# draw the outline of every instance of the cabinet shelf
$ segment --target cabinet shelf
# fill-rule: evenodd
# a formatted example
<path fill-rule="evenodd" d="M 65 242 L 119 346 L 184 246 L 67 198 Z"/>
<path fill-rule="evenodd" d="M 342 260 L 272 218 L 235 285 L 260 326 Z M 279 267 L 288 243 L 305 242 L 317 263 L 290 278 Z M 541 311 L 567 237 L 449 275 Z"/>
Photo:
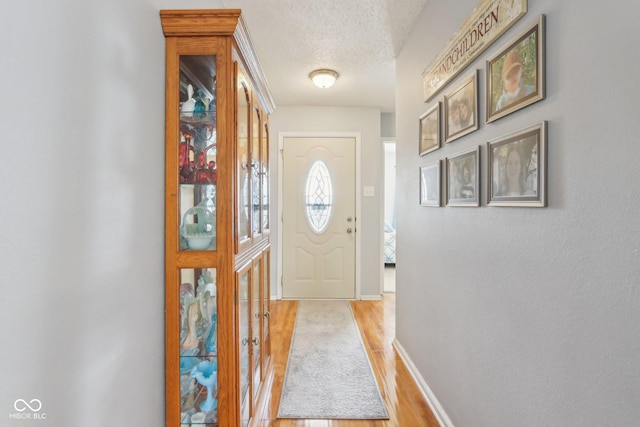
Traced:
<path fill-rule="evenodd" d="M 195 129 L 206 127 L 211 127 L 213 131 L 213 127 L 216 123 L 215 116 L 215 112 L 213 113 L 208 113 L 202 117 L 189 116 L 180 114 L 180 122 L 186 126 L 191 126 Z"/>

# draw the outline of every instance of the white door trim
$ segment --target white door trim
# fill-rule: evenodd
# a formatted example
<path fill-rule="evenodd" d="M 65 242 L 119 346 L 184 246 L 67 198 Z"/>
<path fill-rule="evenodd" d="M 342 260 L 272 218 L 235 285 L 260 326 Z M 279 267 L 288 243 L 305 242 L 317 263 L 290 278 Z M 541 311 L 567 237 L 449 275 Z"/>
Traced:
<path fill-rule="evenodd" d="M 278 137 L 278 154 L 277 158 L 278 170 L 278 209 L 277 213 L 278 223 L 278 253 L 276 267 L 276 278 L 277 282 L 276 291 L 276 298 L 280 300 L 283 295 L 282 276 L 283 278 L 283 248 L 282 244 L 283 240 L 283 226 L 282 222 L 283 206 L 283 177 L 284 173 L 282 153 L 284 141 L 284 138 L 314 138 L 318 137 L 343 138 L 355 138 L 355 196 L 356 218 L 355 263 L 355 299 L 361 299 L 361 243 L 359 222 L 361 221 L 361 136 L 360 132 L 279 132 Z"/>

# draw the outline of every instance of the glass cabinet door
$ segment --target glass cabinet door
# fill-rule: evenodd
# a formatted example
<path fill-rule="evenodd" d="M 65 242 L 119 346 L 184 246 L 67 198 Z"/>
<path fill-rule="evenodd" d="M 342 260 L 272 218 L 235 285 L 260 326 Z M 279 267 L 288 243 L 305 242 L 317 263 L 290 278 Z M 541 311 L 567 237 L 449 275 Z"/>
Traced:
<path fill-rule="evenodd" d="M 237 205 L 238 251 L 246 244 L 250 242 L 250 170 L 249 147 L 249 123 L 250 117 L 249 113 L 250 103 L 250 98 L 248 86 L 241 74 L 238 74 L 237 99 L 237 163 L 236 167 L 237 173 Z"/>
<path fill-rule="evenodd" d="M 180 229 L 180 250 L 216 250 L 216 194 L 217 174 L 216 151 L 216 57 L 212 55 L 204 56 L 190 56 L 182 55 L 180 59 L 180 111 L 178 152 Z"/>
<path fill-rule="evenodd" d="M 216 269 L 212 268 L 204 269 L 180 269 L 179 301 L 180 319 L 180 356 L 179 360 L 180 386 L 180 401 L 181 425 L 217 424 L 218 418 L 218 348 L 217 296 L 216 275 Z"/>
<path fill-rule="evenodd" d="M 261 228 L 263 233 L 268 233 L 270 228 L 269 219 L 269 170 L 269 129 L 266 114 L 263 118 L 261 137 L 261 179 L 260 181 L 262 201 L 261 206 Z"/>
<path fill-rule="evenodd" d="M 259 237 L 261 233 L 261 187 L 260 183 L 261 171 L 261 147 L 260 132 L 261 114 L 258 107 L 254 107 L 253 111 L 252 124 L 251 149 L 250 153 L 251 155 L 251 204 L 252 232 L 254 239 Z"/>
<path fill-rule="evenodd" d="M 262 342 L 262 349 L 263 353 L 262 360 L 263 366 L 262 370 L 263 380 L 265 374 L 270 353 L 270 339 L 269 335 L 270 309 L 270 264 L 270 253 L 268 249 L 263 256 L 262 283 Z"/>
<path fill-rule="evenodd" d="M 253 398 L 256 399 L 259 386 L 261 379 L 261 370 L 262 366 L 261 359 L 262 354 L 261 345 L 261 312 L 260 295 L 262 279 L 261 268 L 262 268 L 263 258 L 260 258 L 254 261 L 253 268 L 251 294 L 252 292 L 252 302 L 251 306 L 252 314 L 252 323 L 251 327 L 252 333 L 252 360 L 253 380 L 252 384 L 253 394 Z"/>
<path fill-rule="evenodd" d="M 248 425 L 250 414 L 250 384 L 251 378 L 250 357 L 250 348 L 251 344 L 250 339 L 250 323 L 251 318 L 250 305 L 250 276 L 251 270 L 248 265 L 247 268 L 239 272 L 237 277 L 238 283 L 238 297 L 239 341 L 240 389 L 241 425 Z"/>

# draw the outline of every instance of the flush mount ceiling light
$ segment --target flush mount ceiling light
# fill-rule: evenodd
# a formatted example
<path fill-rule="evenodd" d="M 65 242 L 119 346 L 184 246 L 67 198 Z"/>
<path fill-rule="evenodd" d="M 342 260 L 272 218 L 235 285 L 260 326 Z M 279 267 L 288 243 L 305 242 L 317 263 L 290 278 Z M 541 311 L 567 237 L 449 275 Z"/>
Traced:
<path fill-rule="evenodd" d="M 328 69 L 319 69 L 310 73 L 309 76 L 315 85 L 320 88 L 328 88 L 334 85 L 335 82 L 338 77 L 338 72 Z"/>

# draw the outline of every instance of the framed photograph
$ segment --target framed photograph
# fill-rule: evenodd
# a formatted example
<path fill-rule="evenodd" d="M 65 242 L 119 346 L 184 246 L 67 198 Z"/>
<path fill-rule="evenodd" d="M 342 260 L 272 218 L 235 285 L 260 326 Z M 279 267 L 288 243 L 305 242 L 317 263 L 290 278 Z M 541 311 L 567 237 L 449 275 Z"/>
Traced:
<path fill-rule="evenodd" d="M 493 206 L 546 207 L 546 131 L 547 123 L 544 121 L 539 123 L 491 141 L 487 142 L 488 156 L 487 190 L 488 194 L 487 204 Z"/>
<path fill-rule="evenodd" d="M 448 143 L 472 132 L 478 129 L 478 93 L 477 89 L 478 75 L 477 69 L 470 77 L 466 78 L 462 84 L 449 94 L 444 96 L 444 104 L 445 142 Z"/>
<path fill-rule="evenodd" d="M 544 15 L 541 15 L 534 23 L 527 28 L 495 56 L 487 61 L 486 66 L 487 89 L 486 122 L 491 122 L 543 99 L 545 95 L 544 34 Z"/>
<path fill-rule="evenodd" d="M 419 155 L 422 156 L 430 152 L 440 148 L 440 121 L 439 119 L 440 103 L 438 102 L 420 117 L 419 124 L 420 143 L 419 144 Z"/>
<path fill-rule="evenodd" d="M 479 206 L 480 199 L 479 194 L 480 188 L 479 184 L 480 154 L 480 146 L 459 153 L 445 159 L 446 191 L 446 206 Z"/>
<path fill-rule="evenodd" d="M 440 207 L 441 205 L 440 179 L 441 175 L 441 162 L 439 159 L 437 162 L 424 166 L 420 167 L 420 206 L 429 206 Z"/>

